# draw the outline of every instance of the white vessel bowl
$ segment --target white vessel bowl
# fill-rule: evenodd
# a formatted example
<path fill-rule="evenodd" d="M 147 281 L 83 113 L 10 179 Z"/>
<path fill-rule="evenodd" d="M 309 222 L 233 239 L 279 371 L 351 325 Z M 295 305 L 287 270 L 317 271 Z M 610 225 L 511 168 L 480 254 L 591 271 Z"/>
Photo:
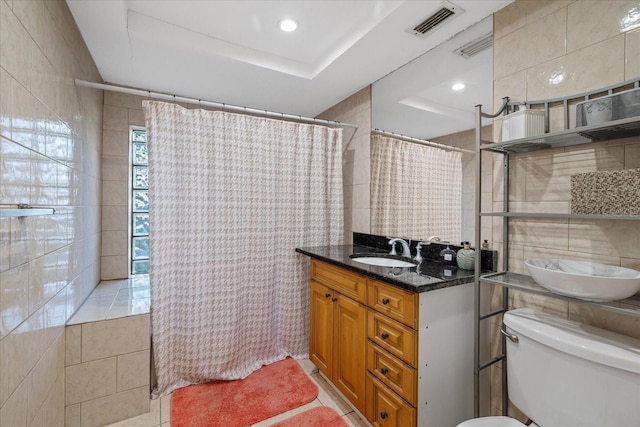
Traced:
<path fill-rule="evenodd" d="M 532 259 L 525 262 L 532 277 L 538 284 L 552 292 L 562 295 L 569 296 L 589 301 L 604 302 L 627 298 L 640 291 L 640 272 L 632 269 L 584 261 L 552 259 Z"/>

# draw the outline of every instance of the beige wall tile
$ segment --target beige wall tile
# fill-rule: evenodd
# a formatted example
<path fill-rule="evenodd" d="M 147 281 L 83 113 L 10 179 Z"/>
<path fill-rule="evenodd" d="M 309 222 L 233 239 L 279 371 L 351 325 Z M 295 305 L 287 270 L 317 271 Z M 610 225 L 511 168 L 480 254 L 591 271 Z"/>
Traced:
<path fill-rule="evenodd" d="M 630 14 L 628 13 L 639 5 L 636 1 L 628 0 L 618 0 L 616 1 L 578 1 L 573 3 L 568 6 L 567 26 L 567 51 L 571 52 L 616 36 L 623 32 L 626 28 L 622 28 L 622 19 Z"/>
<path fill-rule="evenodd" d="M 131 125 L 141 126 L 145 126 L 145 119 L 144 112 L 141 110 L 133 109 L 129 109 L 128 112 L 128 124 Z"/>
<path fill-rule="evenodd" d="M 539 247 L 563 250 L 567 250 L 569 245 L 569 229 L 568 220 L 549 220 L 527 219 L 512 219 L 509 223 L 511 237 L 510 244 L 520 245 L 530 247 Z"/>
<path fill-rule="evenodd" d="M 142 110 L 142 101 L 146 98 L 130 94 L 122 93 L 111 91 L 104 91 L 104 104 L 110 106 L 123 107 L 131 109 L 135 109 Z"/>
<path fill-rule="evenodd" d="M 82 362 L 89 361 L 111 356 L 145 350 L 150 348 L 149 322 L 149 314 L 97 322 L 82 324 Z"/>
<path fill-rule="evenodd" d="M 35 417 L 31 422 L 30 427 L 34 427 L 46 425 L 61 426 L 65 424 L 64 395 L 64 375 L 60 374 L 43 403 L 40 407 Z"/>
<path fill-rule="evenodd" d="M 0 273 L 0 338 L 6 335 L 26 319 L 28 315 L 28 296 L 29 274 L 29 264 L 24 264 L 15 268 Z"/>
<path fill-rule="evenodd" d="M 640 76 L 640 28 L 632 31 L 627 32 L 625 36 L 625 81 Z"/>
<path fill-rule="evenodd" d="M 128 228 L 128 223 L 127 219 L 128 213 L 128 207 L 124 205 L 118 206 L 110 205 L 102 206 L 102 230 L 121 230 L 126 231 Z"/>
<path fill-rule="evenodd" d="M 117 255 L 119 256 L 103 256 L 101 259 L 101 276 L 100 276 L 102 280 L 108 280 L 123 279 L 128 277 L 128 256 Z"/>
<path fill-rule="evenodd" d="M 535 1 L 526 1 L 524 4 L 526 11 L 526 19 L 527 25 L 533 24 L 537 20 L 550 14 L 562 8 L 565 8 L 576 0 L 537 0 Z"/>
<path fill-rule="evenodd" d="M 572 220 L 569 229 L 569 249 L 572 251 L 618 257 L 624 257 L 640 259 L 640 245 L 636 244 L 640 241 L 640 227 L 632 221 L 602 221 Z"/>
<path fill-rule="evenodd" d="M 571 303 L 569 307 L 569 319 L 592 325 L 604 329 L 622 334 L 628 336 L 640 339 L 640 317 L 629 316 L 617 313 L 609 312 L 593 307 L 580 304 Z"/>
<path fill-rule="evenodd" d="M 117 356 L 117 390 L 118 392 L 151 384 L 150 383 L 150 350 L 143 350 L 145 351 L 136 352 Z"/>
<path fill-rule="evenodd" d="M 102 198 L 103 205 L 127 205 L 128 201 L 128 182 L 124 181 L 103 181 Z"/>
<path fill-rule="evenodd" d="M 129 176 L 129 156 L 105 156 L 102 157 L 102 180 L 121 181 L 126 181 L 128 184 Z"/>
<path fill-rule="evenodd" d="M 121 131 L 128 132 L 129 128 L 128 121 L 128 108 L 109 106 L 111 105 L 105 105 L 103 115 L 103 130 Z"/>
<path fill-rule="evenodd" d="M 526 22 L 527 2 L 516 1 L 497 11 L 494 15 L 494 39 L 502 38 L 504 36 L 512 32 L 525 26 Z"/>
<path fill-rule="evenodd" d="M 35 419 L 42 407 L 48 399 L 52 389 L 56 386 L 58 380 L 63 377 L 64 361 L 64 350 L 65 340 L 64 333 L 60 333 L 35 366 L 28 377 L 29 383 L 29 394 L 27 415 L 30 423 Z M 58 409 L 63 412 L 62 406 Z"/>
<path fill-rule="evenodd" d="M 112 394 L 116 392 L 116 357 L 110 357 L 97 360 L 91 361 L 65 367 L 65 375 L 66 387 L 65 385 L 66 405 L 72 405 L 78 403 L 87 401 Z"/>
<path fill-rule="evenodd" d="M 1 406 L 0 413 L 0 425 L 5 426 L 27 426 L 27 404 L 29 396 L 29 381 L 22 381 L 12 394 L 5 404 Z"/>
<path fill-rule="evenodd" d="M 80 404 L 74 404 L 76 405 L 65 406 L 65 422 L 64 427 L 81 427 L 81 421 Z"/>
<path fill-rule="evenodd" d="M 83 427 L 94 427 L 101 426 L 148 412 L 150 406 L 148 386 L 145 386 L 85 402 L 81 403 L 81 423 Z"/>
<path fill-rule="evenodd" d="M 565 44 L 566 14 L 566 9 L 561 9 L 536 21 L 531 25 L 519 29 L 511 33 L 506 37 L 494 39 L 494 79 L 502 77 L 528 68 L 536 64 L 542 63 L 563 56 L 566 52 Z M 535 34 L 535 44 L 532 40 L 531 33 Z"/>
<path fill-rule="evenodd" d="M 527 97 L 532 100 L 551 98 L 576 94 L 615 84 L 624 81 L 624 34 L 615 37 L 573 52 L 563 57 L 533 66 L 527 70 Z M 595 62 L 593 58 L 600 58 Z"/>
<path fill-rule="evenodd" d="M 71 326 L 66 326 L 65 329 L 66 344 L 65 345 L 65 365 L 72 365 L 77 364 L 81 362 L 81 325 L 73 325 Z"/>
<path fill-rule="evenodd" d="M 366 184 L 359 184 L 353 186 L 353 209 L 369 209 L 370 203 L 370 186 L 367 182 Z"/>
<path fill-rule="evenodd" d="M 102 248 L 101 252 L 103 257 L 106 256 L 111 256 L 122 255 L 127 256 L 128 252 L 128 235 L 127 231 L 123 230 L 121 231 L 104 231 L 102 234 Z"/>
<path fill-rule="evenodd" d="M 103 130 L 103 155 L 108 156 L 112 156 L 129 157 L 129 148 L 128 131 L 121 131 Z"/>
<path fill-rule="evenodd" d="M 640 146 L 637 144 L 633 145 L 625 146 L 625 162 L 624 169 L 640 168 Z"/>

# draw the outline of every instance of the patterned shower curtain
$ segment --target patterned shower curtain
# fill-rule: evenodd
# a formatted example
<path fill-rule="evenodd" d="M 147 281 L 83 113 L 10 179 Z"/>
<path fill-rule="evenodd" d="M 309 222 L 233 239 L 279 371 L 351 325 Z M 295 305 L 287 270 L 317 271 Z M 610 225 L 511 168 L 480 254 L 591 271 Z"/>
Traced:
<path fill-rule="evenodd" d="M 149 157 L 151 321 L 152 325 L 154 358 L 158 384 L 154 394 L 160 395 L 186 385 L 217 379 L 229 380 L 243 378 L 262 366 L 290 356 L 299 358 L 308 356 L 308 258 L 294 252 L 295 247 L 343 243 L 342 130 L 218 111 L 192 110 L 171 103 L 145 101 Z"/>
<path fill-rule="evenodd" d="M 461 231 L 462 169 L 462 156 L 460 152 L 448 151 L 371 133 L 371 230 L 376 234 L 424 239 L 434 235 L 455 243 L 460 242 Z"/>

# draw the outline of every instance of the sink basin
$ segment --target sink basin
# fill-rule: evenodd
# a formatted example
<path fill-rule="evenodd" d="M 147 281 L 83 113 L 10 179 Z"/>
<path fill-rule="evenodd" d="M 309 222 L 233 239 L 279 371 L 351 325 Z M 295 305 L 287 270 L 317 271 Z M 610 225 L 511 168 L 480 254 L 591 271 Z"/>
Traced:
<path fill-rule="evenodd" d="M 533 259 L 525 261 L 525 263 L 533 279 L 543 287 L 557 294 L 573 297 L 589 301 L 604 302 L 627 298 L 640 291 L 640 272 L 632 269 L 584 261 L 549 259 Z"/>
<path fill-rule="evenodd" d="M 389 267 L 415 267 L 417 264 L 411 260 L 406 258 L 400 257 L 395 255 L 383 254 L 354 254 L 349 257 L 354 261 L 369 265 Z"/>

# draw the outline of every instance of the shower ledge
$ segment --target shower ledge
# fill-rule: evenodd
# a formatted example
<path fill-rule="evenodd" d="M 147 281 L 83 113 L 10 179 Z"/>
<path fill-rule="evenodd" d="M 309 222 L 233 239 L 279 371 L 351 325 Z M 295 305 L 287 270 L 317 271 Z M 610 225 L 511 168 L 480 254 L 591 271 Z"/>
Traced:
<path fill-rule="evenodd" d="M 114 319 L 136 315 L 147 314 L 150 312 L 150 296 L 149 279 L 146 275 L 128 279 L 101 281 L 69 320 L 66 325 L 82 324 L 83 323 Z"/>

